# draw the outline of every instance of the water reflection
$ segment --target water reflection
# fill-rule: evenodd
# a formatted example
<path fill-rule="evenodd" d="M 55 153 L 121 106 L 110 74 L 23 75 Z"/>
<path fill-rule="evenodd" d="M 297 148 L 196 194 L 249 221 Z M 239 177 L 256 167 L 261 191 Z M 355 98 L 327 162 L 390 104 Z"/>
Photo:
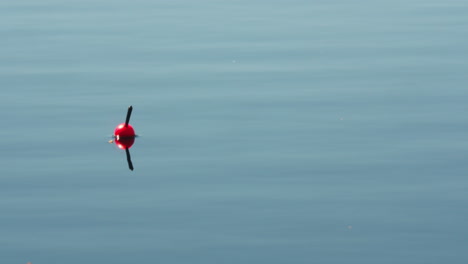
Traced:
<path fill-rule="evenodd" d="M 131 137 L 123 137 L 125 138 L 116 137 L 114 141 L 119 148 L 121 149 L 125 149 L 126 155 L 127 160 L 129 169 L 133 171 L 134 168 L 131 159 L 130 151 L 129 150 L 133 145 L 135 141 L 135 136 Z"/>

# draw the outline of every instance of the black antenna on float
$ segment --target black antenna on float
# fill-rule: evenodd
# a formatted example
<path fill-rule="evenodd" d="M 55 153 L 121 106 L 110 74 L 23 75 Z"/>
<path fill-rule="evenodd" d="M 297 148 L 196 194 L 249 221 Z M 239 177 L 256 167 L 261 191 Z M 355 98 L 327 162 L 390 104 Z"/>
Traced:
<path fill-rule="evenodd" d="M 129 123 L 133 108 L 131 105 L 128 109 L 128 110 L 125 123 L 125 127 L 127 127 Z"/>

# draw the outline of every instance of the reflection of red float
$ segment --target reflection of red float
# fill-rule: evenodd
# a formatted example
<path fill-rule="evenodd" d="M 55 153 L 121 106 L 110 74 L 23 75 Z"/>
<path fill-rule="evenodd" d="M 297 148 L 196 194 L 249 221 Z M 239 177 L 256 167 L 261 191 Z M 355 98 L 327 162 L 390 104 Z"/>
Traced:
<path fill-rule="evenodd" d="M 133 109 L 132 106 L 130 106 L 127 113 L 126 122 L 118 125 L 115 129 L 114 132 L 114 136 L 115 140 L 114 141 L 116 144 L 120 149 L 124 149 L 126 152 L 127 160 L 129 167 L 130 170 L 133 170 L 133 165 L 131 159 L 129 150 L 132 146 L 134 143 L 136 135 L 134 129 L 129 123 L 130 117 Z"/>
<path fill-rule="evenodd" d="M 134 143 L 135 139 L 135 137 L 116 137 L 115 141 L 114 141 L 119 148 L 122 149 L 130 149 Z"/>

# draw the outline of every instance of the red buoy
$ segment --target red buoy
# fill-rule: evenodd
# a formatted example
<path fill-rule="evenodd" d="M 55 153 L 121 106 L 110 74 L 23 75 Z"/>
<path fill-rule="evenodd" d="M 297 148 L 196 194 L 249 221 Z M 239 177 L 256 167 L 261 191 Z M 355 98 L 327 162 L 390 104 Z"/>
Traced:
<path fill-rule="evenodd" d="M 127 158 L 128 165 L 130 170 L 134 170 L 133 165 L 131 159 L 129 150 L 132 146 L 134 143 L 136 135 L 134 129 L 129 123 L 130 118 L 133 108 L 131 105 L 128 109 L 128 110 L 126 118 L 126 122 L 118 125 L 115 129 L 114 132 L 114 136 L 115 140 L 114 141 L 116 144 L 120 149 L 125 149 Z"/>
<path fill-rule="evenodd" d="M 135 137 L 135 133 L 134 129 L 131 125 L 127 125 L 127 127 L 125 123 L 122 123 L 117 126 L 114 131 L 114 135 L 117 139 L 117 137 L 121 138 L 126 137 Z"/>
<path fill-rule="evenodd" d="M 115 136 L 116 140 L 119 140 L 123 138 L 128 138 L 132 137 L 133 138 L 135 137 L 135 133 L 134 129 L 130 124 L 129 126 L 129 122 L 133 108 L 131 105 L 128 109 L 128 110 L 125 123 L 120 124 L 115 128 L 114 133 L 114 138 Z"/>

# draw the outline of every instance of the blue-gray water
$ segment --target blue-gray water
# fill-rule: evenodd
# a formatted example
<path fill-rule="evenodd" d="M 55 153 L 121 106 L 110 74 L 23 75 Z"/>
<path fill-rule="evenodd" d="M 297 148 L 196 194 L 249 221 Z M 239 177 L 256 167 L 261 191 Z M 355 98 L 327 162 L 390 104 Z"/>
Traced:
<path fill-rule="evenodd" d="M 0 263 L 116 263 L 331 263 L 409 263 L 467 263 L 468 215 L 467 211 L 468 87 L 468 2 L 455 0 L 263 1 L 258 0 L 198 1 L 25 0 L 0 2 L 0 114 L 2 122 L 0 164 Z M 124 121 L 128 105 L 135 106 L 131 122 L 140 136 L 131 150 L 135 171 L 128 171 L 124 152 L 107 143 L 116 125 Z"/>

